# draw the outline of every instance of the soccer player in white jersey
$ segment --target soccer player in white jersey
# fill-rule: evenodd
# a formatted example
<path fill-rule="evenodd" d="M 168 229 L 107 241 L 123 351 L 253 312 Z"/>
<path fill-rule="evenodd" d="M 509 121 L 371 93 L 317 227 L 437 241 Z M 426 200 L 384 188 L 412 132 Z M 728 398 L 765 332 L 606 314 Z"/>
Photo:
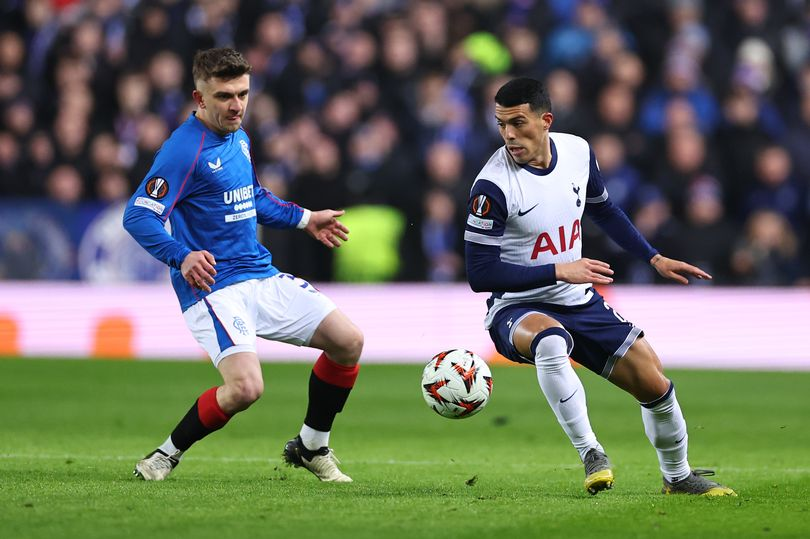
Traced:
<path fill-rule="evenodd" d="M 262 395 L 264 384 L 255 345 L 256 337 L 322 349 L 309 379 L 309 403 L 300 434 L 286 444 L 282 456 L 291 465 L 305 467 L 323 481 L 348 482 L 352 479 L 340 470 L 329 446 L 329 436 L 336 414 L 342 410 L 357 377 L 364 335 L 328 298 L 306 282 L 275 269 L 270 252 L 257 241 L 257 223 L 277 228 L 302 229 L 329 248 L 339 247 L 349 231 L 337 218 L 344 212 L 331 210 L 311 211 L 275 197 L 259 184 L 251 161 L 250 141 L 241 126 L 248 102 L 251 67 L 239 52 L 225 48 L 197 52 L 193 66 L 195 110 L 162 146 L 148 174 L 130 200 L 124 214 L 124 226 L 146 250 L 171 267 L 172 282 L 189 329 L 221 373 L 223 384 L 203 392 L 164 442 L 135 465 L 134 475 L 145 480 L 161 480 L 167 477 L 193 443 L 224 426 L 234 414 L 246 409 Z M 167 219 L 171 222 L 171 235 L 163 228 Z"/>
<path fill-rule="evenodd" d="M 542 82 L 520 77 L 502 85 L 495 97 L 495 117 L 505 145 L 495 152 L 478 175 L 472 187 L 465 233 L 466 269 L 472 290 L 491 292 L 485 324 L 499 353 L 513 361 L 535 365 L 540 388 L 585 465 L 585 489 L 592 494 L 613 487 L 614 477 L 609 461 L 590 424 L 583 387 L 569 360 L 569 356 L 635 397 L 639 401 L 644 429 L 658 456 L 664 492 L 712 496 L 735 495 L 733 490 L 705 478 L 714 472 L 691 469 L 687 459 L 687 428 L 671 381 L 663 373 L 661 362 L 639 328 L 623 318 L 606 303 L 592 285 L 612 283 L 612 271 L 606 262 L 581 257 L 583 211 L 623 248 L 648 261 L 662 276 L 687 285 L 689 277 L 708 280 L 712 277 L 695 266 L 663 256 L 650 246 L 619 208 L 613 205 L 605 188 L 593 153 L 586 140 L 573 135 L 549 132 L 553 121 L 550 99 Z"/>

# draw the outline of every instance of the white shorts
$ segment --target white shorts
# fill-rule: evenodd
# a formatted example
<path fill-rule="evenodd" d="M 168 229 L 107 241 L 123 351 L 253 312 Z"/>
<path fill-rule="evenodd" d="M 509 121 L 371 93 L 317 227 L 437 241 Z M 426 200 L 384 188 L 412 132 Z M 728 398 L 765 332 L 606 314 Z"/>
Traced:
<path fill-rule="evenodd" d="M 273 277 L 243 281 L 213 292 L 183 312 L 186 323 L 196 340 L 206 351 L 216 367 L 224 357 L 240 352 L 256 352 L 256 337 L 293 344 L 299 346 L 308 344 L 323 319 L 337 307 L 333 302 L 305 280 L 280 272 Z"/>

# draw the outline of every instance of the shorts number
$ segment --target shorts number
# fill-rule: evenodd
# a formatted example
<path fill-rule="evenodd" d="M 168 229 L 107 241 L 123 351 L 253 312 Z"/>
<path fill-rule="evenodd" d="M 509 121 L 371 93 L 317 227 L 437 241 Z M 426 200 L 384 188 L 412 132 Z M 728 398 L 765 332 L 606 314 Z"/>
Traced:
<path fill-rule="evenodd" d="M 286 278 L 292 280 L 302 288 L 311 292 L 316 293 L 319 291 L 316 288 L 306 281 L 298 277 L 285 273 L 278 273 L 277 276 L 281 278 Z"/>
<path fill-rule="evenodd" d="M 628 323 L 629 322 L 625 319 L 617 312 L 606 302 L 603 302 L 604 307 L 608 310 L 620 321 L 624 323 Z"/>

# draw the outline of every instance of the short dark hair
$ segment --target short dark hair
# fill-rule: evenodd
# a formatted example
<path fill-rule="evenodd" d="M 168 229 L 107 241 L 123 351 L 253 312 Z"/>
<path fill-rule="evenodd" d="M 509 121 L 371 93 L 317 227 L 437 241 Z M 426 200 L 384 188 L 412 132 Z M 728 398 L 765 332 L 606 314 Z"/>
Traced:
<path fill-rule="evenodd" d="M 220 78 L 224 80 L 230 80 L 251 72 L 252 67 L 240 52 L 230 48 L 214 48 L 210 49 L 197 51 L 194 57 L 192 72 L 195 84 L 199 81 L 207 81 L 213 78 Z"/>
<path fill-rule="evenodd" d="M 536 79 L 522 77 L 511 80 L 500 87 L 495 96 L 495 103 L 503 107 L 514 107 L 523 104 L 529 104 L 531 110 L 538 113 L 551 112 L 551 104 L 547 89 L 544 84 Z"/>

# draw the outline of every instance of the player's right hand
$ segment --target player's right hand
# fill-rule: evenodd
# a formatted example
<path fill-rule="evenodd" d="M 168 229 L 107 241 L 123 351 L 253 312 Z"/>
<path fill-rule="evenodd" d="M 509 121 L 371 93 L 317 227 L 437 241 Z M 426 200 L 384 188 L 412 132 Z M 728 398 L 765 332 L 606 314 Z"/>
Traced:
<path fill-rule="evenodd" d="M 190 252 L 183 261 L 180 270 L 182 275 L 192 288 L 199 289 L 209 293 L 211 292 L 210 286 L 215 283 L 214 277 L 217 273 L 214 267 L 216 261 L 213 255 L 206 250 Z"/>
<path fill-rule="evenodd" d="M 613 282 L 612 276 L 614 272 L 610 267 L 608 263 L 593 259 L 583 258 L 570 263 L 555 264 L 556 279 L 573 284 L 593 283 L 594 284 L 609 284 Z"/>

